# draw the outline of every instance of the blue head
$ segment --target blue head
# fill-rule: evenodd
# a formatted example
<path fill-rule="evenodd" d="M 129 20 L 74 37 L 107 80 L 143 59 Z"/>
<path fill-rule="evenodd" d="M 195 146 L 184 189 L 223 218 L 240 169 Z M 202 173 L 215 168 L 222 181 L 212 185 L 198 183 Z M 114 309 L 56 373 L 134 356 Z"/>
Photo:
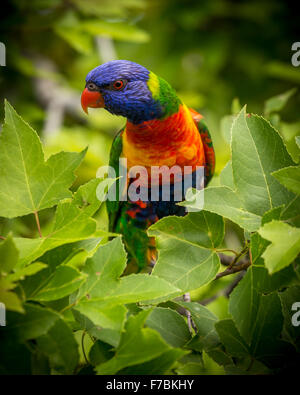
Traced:
<path fill-rule="evenodd" d="M 139 123 L 153 119 L 159 119 L 165 115 L 166 106 L 161 102 L 160 97 L 162 92 L 161 79 L 141 65 L 127 60 L 115 60 L 103 64 L 90 71 L 86 78 L 86 87 L 82 95 L 82 107 L 86 111 L 88 107 L 103 107 L 111 113 L 124 116 L 132 123 Z M 163 86 L 163 90 L 169 89 L 171 93 L 172 89 L 164 80 Z"/>

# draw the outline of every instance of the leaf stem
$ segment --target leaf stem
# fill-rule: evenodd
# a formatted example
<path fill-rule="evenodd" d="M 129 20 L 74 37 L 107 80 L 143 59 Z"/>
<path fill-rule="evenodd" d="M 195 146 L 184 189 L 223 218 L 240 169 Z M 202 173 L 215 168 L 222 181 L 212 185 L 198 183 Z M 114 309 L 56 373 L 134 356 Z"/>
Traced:
<path fill-rule="evenodd" d="M 41 229 L 39 219 L 38 213 L 36 210 L 34 213 L 37 226 L 39 235 L 41 238 L 43 237 L 41 231 Z"/>

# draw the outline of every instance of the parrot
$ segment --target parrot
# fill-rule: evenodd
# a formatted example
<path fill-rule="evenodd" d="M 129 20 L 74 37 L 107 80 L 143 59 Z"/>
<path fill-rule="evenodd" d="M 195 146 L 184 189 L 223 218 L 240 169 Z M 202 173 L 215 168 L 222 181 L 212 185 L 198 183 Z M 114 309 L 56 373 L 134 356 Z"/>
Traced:
<path fill-rule="evenodd" d="M 140 189 L 147 189 L 151 180 L 151 169 L 155 166 L 164 169 L 173 166 L 183 170 L 187 165 L 192 173 L 192 186 L 195 187 L 195 170 L 197 166 L 204 166 L 204 187 L 208 184 L 214 173 L 215 165 L 215 154 L 210 133 L 201 114 L 185 105 L 168 82 L 140 64 L 127 60 L 113 60 L 102 64 L 92 70 L 87 74 L 85 87 L 81 96 L 81 105 L 84 111 L 88 114 L 88 108 L 103 108 L 112 114 L 126 118 L 126 124 L 116 135 L 111 146 L 109 164 L 115 171 L 117 178 L 120 171 L 119 162 L 121 158 L 126 159 L 129 169 L 136 166 L 143 166 L 146 170 L 148 177 L 148 185 L 146 179 L 141 177 Z M 169 199 L 163 199 L 162 193 L 163 181 L 162 174 L 156 180 L 159 195 L 152 199 L 150 189 L 146 199 L 118 199 L 106 201 L 109 223 L 109 231 L 122 235 L 129 261 L 134 268 L 133 271 L 140 271 L 148 265 L 153 267 L 157 259 L 157 255 L 154 238 L 148 236 L 147 229 L 159 220 L 167 216 L 173 215 L 182 217 L 187 214 L 185 207 L 179 206 L 178 202 L 184 200 L 184 194 L 175 197 L 176 174 L 170 177 L 170 192 Z M 129 190 L 130 186 L 136 181 L 136 177 L 132 177 L 128 170 L 125 189 Z M 121 188 L 117 179 L 117 191 Z"/>

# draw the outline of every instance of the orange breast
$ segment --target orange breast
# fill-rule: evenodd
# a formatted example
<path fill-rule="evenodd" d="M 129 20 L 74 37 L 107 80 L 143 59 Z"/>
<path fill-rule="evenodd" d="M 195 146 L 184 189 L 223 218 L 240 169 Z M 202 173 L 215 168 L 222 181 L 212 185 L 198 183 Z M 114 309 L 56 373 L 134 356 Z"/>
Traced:
<path fill-rule="evenodd" d="M 166 166 L 169 168 L 176 165 L 181 172 L 185 166 L 191 166 L 191 171 L 195 170 L 197 166 L 201 166 L 205 164 L 205 158 L 203 146 L 199 132 L 190 112 L 188 108 L 184 105 L 180 105 L 178 113 L 172 115 L 164 120 L 160 120 L 148 121 L 138 125 L 127 123 L 126 128 L 122 136 L 123 144 L 123 151 L 122 156 L 127 158 L 128 169 L 134 166 L 141 166 L 146 167 L 149 179 L 151 179 L 151 169 L 155 166 Z"/>

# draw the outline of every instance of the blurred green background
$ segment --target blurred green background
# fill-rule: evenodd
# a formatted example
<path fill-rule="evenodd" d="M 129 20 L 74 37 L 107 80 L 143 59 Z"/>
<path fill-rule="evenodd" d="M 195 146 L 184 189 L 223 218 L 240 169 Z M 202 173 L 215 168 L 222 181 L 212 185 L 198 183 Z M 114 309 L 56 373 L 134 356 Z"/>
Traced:
<path fill-rule="evenodd" d="M 300 69 L 291 65 L 291 45 L 300 39 L 299 23 L 296 10 L 289 1 L 252 1 L 204 0 L 200 1 L 160 0 L 4 0 L 1 8 L 0 39 L 6 46 L 6 67 L 0 67 L 1 102 L 5 96 L 16 109 L 19 114 L 37 130 L 44 143 L 46 156 L 61 150 L 78 151 L 89 145 L 88 153 L 78 172 L 78 179 L 74 188 L 95 176 L 98 167 L 107 163 L 112 138 L 124 123 L 124 119 L 111 115 L 103 110 L 91 110 L 88 117 L 80 108 L 80 95 L 85 83 L 85 76 L 91 69 L 104 62 L 115 58 L 132 60 L 145 66 L 171 83 L 185 103 L 203 114 L 211 131 L 216 152 L 216 176 L 212 182 L 218 184 L 218 175 L 230 157 L 228 136 L 233 114 L 239 111 L 241 105 L 247 104 L 249 111 L 266 115 L 280 129 L 295 160 L 294 135 L 299 135 L 300 125 L 299 119 L 300 95 L 292 90 L 293 98 L 280 114 L 267 112 L 265 102 L 268 98 L 298 86 L 300 82 Z M 13 226 L 15 234 L 32 237 L 32 217 L 28 217 L 19 221 L 1 220 L 0 226 L 2 234 L 6 234 Z M 46 227 L 52 212 L 46 210 L 41 216 L 42 225 Z M 99 216 L 99 226 L 105 226 L 105 213 L 103 209 Z M 3 102 L 0 107 L 1 124 L 3 117 Z"/>

